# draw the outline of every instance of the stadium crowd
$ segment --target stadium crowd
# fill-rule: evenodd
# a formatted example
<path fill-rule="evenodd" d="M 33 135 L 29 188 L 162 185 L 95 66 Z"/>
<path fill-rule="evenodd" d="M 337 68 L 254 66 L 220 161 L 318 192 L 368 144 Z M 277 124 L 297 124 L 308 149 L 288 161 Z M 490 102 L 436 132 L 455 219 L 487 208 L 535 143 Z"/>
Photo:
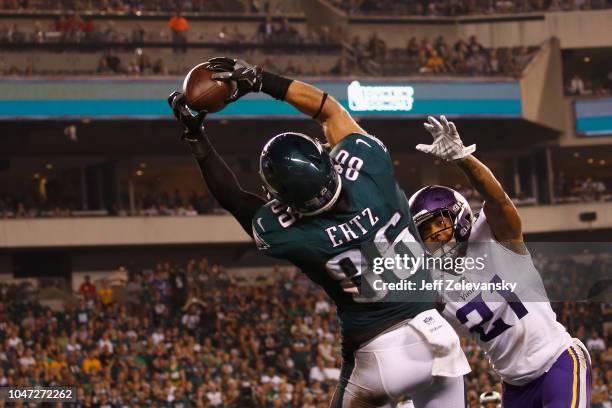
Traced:
<path fill-rule="evenodd" d="M 612 4 L 609 0 L 499 0 L 495 1 L 485 0 L 469 0 L 465 1 L 455 0 L 434 0 L 428 1 L 410 0 L 331 0 L 335 6 L 350 14 L 373 14 L 390 15 L 437 16 L 486 15 L 556 11 L 588 10 L 610 8 Z"/>
<path fill-rule="evenodd" d="M 584 77 L 577 73 L 574 73 L 568 81 L 566 81 L 565 91 L 566 95 L 575 96 L 604 96 L 612 94 L 612 71 L 608 71 L 607 75 L 588 75 Z"/>
<path fill-rule="evenodd" d="M 11 10 L 30 11 L 41 10 L 52 11 L 75 10 L 83 12 L 106 12 L 135 13 L 144 11 L 159 12 L 173 12 L 179 9 L 192 12 L 243 12 L 227 6 L 227 3 L 221 0 L 0 0 L 0 9 Z M 252 7 L 251 7 L 252 11 L 260 11 Z"/>
<path fill-rule="evenodd" d="M 423 37 L 419 39 L 415 37 L 409 38 L 404 49 L 388 49 L 386 42 L 375 33 L 364 43 L 358 36 L 354 37 L 351 43 L 355 64 L 363 73 L 374 72 L 379 72 L 386 76 L 393 75 L 417 74 L 424 75 L 453 75 L 492 76 L 496 75 L 519 76 L 522 71 L 537 51 L 537 47 L 531 48 L 523 47 L 505 48 L 486 48 L 478 40 L 476 36 L 471 36 L 467 39 L 460 39 L 453 43 L 449 43 L 443 36 L 439 36 L 434 39 Z"/>
<path fill-rule="evenodd" d="M 567 176 L 562 172 L 558 172 L 555 181 L 555 203 L 585 202 L 600 201 L 612 201 L 612 195 L 607 185 L 609 185 L 609 180 L 605 180 L 591 177 L 580 177 L 572 178 Z"/>
<path fill-rule="evenodd" d="M 251 59 L 271 71 L 289 75 L 330 76 L 365 75 L 373 76 L 422 75 L 519 76 L 522 71 L 537 51 L 537 47 L 485 48 L 475 36 L 450 43 L 442 36 L 432 39 L 411 37 L 404 48 L 389 48 L 384 39 L 373 33 L 371 37 L 363 40 L 358 36 L 349 41 L 342 30 L 324 27 L 317 33 L 300 34 L 286 19 L 274 23 L 271 19 L 263 22 L 255 33 L 243 33 L 237 25 L 230 28 L 224 27 L 217 33 L 200 35 L 214 38 L 214 42 L 228 45 L 246 42 L 272 45 L 272 49 L 263 50 L 263 56 L 255 56 Z M 25 67 L 13 65 L 8 56 L 0 59 L 0 75 L 23 76 L 67 73 L 77 71 L 81 74 L 98 75 L 131 75 L 135 76 L 164 75 L 179 75 L 185 72 L 170 72 L 165 56 L 151 56 L 152 51 L 139 45 L 154 38 L 166 41 L 175 53 L 186 53 L 189 42 L 187 38 L 188 22 L 181 23 L 181 16 L 174 16 L 170 28 L 154 35 L 146 31 L 142 24 L 137 24 L 130 33 L 118 31 L 111 20 L 105 27 L 98 27 L 91 22 L 85 22 L 76 14 L 67 19 L 61 17 L 51 31 L 44 31 L 38 22 L 28 33 L 17 26 L 0 26 L 0 43 L 11 43 L 16 44 L 28 42 L 42 43 L 57 41 L 75 41 L 85 44 L 105 44 L 109 46 L 101 53 L 95 71 L 72 66 L 58 66 L 52 71 L 42 71 L 31 64 Z M 318 44 L 322 46 L 344 43 L 342 52 L 337 49 L 338 61 L 332 68 L 320 67 L 300 55 L 282 62 L 274 56 L 317 51 L 316 49 L 302 50 L 294 48 L 293 44 Z M 130 46 L 132 51 L 126 51 L 125 46 Z"/>
<path fill-rule="evenodd" d="M 7 218 L 61 217 L 98 215 L 113 216 L 194 216 L 215 213 L 224 212 L 209 193 L 192 191 L 186 196 L 175 190 L 171 192 L 154 189 L 143 190 L 135 194 L 134 201 L 134 208 L 130 209 L 130 200 L 128 194 L 123 194 L 122 204 L 112 203 L 97 212 L 86 211 L 76 194 L 61 194 L 50 189 L 43 197 L 39 192 L 32 194 L 18 194 L 0 193 L 0 219 Z M 579 178 L 567 178 L 563 172 L 559 172 L 555 178 L 554 191 L 554 204 L 592 202 L 599 201 L 607 202 L 612 201 L 612 194 L 604 180 L 591 177 Z M 482 207 L 483 199 L 472 187 L 459 185 L 452 186 L 465 197 L 474 211 L 478 211 Z M 522 194 L 512 199 L 516 206 L 537 205 L 537 199 Z"/>
<path fill-rule="evenodd" d="M 134 23 L 129 29 L 118 27 L 114 20 L 97 20 L 89 15 L 83 15 L 73 10 L 47 22 L 36 21 L 31 25 L 21 25 L 16 22 L 0 26 L 0 42 L 11 44 L 24 44 L 28 43 L 47 44 L 77 43 L 84 46 L 110 43 L 121 45 L 171 42 L 176 45 L 183 45 L 188 39 L 186 35 L 190 34 L 189 42 L 199 43 L 203 42 L 224 44 L 228 43 L 269 44 L 336 44 L 342 41 L 343 32 L 340 26 L 333 28 L 322 26 L 320 30 L 301 33 L 290 23 L 288 17 L 274 18 L 269 14 L 252 32 L 242 32 L 240 24 L 235 24 L 230 27 L 222 27 L 220 31 L 205 30 L 190 32 L 190 18 L 179 11 L 171 14 L 164 29 L 152 29 L 150 24 L 136 19 Z"/>
<path fill-rule="evenodd" d="M 370 0 L 330 0 L 333 5 L 350 14 L 382 14 L 393 15 L 402 14 L 422 16 L 443 16 L 482 15 L 555 11 L 587 10 L 608 8 L 612 6 L 608 0 L 519 0 L 515 1 L 503 0 L 492 1 L 488 0 Z M 232 4 L 218 0 L 58 0 L 1 0 L 0 9 L 28 11 L 39 10 L 60 10 L 71 9 L 90 12 L 110 12 L 127 13 L 150 12 L 174 12 L 177 8 L 189 12 L 202 13 L 217 12 L 242 13 L 246 12 L 263 13 L 274 11 L 275 2 L 256 0 L 243 1 L 243 7 L 236 7 Z"/>
<path fill-rule="evenodd" d="M 340 356 L 337 319 L 334 308 L 324 294 L 302 275 L 293 276 L 292 270 L 275 267 L 254 276 L 233 274 L 203 258 L 177 265 L 162 261 L 151 268 L 120 268 L 128 276 L 127 281 L 112 285 L 104 279 L 95 283 L 87 277 L 62 310 L 52 310 L 37 301 L 36 292 L 26 285 L 0 286 L 0 385 L 72 385 L 77 387 L 78 407 L 275 407 L 326 408 L 339 375 Z M 589 347 L 593 363 L 593 408 L 608 408 L 612 390 L 612 304 L 568 301 L 554 304 L 559 319 Z M 463 340 L 463 346 L 473 370 L 466 378 L 470 407 L 476 407 L 479 393 L 492 389 L 501 390 L 501 385 L 475 342 Z M 600 272 L 609 275 L 612 268 L 610 257 L 600 257 L 587 266 L 539 257 L 536 261 L 541 269 L 555 264 L 553 272 L 575 282 L 586 273 Z"/>
<path fill-rule="evenodd" d="M 123 197 L 124 206 L 120 206 L 115 203 L 111 204 L 106 209 L 89 211 L 80 204 L 80 200 L 75 197 L 66 196 L 58 197 L 48 197 L 44 199 L 39 195 L 24 195 L 0 194 L 0 219 L 5 218 L 69 217 L 74 216 L 88 216 L 97 215 L 122 216 L 194 216 L 222 211 L 215 200 L 208 194 L 192 191 L 186 199 L 177 191 L 171 193 L 150 190 L 136 195 L 133 210 L 129 208 L 129 197 Z"/>

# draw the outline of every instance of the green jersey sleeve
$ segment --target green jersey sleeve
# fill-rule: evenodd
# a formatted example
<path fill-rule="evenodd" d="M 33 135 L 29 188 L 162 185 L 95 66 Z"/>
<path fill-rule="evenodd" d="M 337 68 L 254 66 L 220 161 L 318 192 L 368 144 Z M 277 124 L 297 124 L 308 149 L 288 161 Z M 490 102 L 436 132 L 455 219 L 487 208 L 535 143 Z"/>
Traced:
<path fill-rule="evenodd" d="M 263 252 L 268 256 L 285 259 L 291 259 L 291 254 L 295 252 L 296 244 L 301 242 L 298 229 L 290 228 L 297 220 L 297 217 L 291 213 L 287 211 L 287 207 L 275 200 L 273 200 L 260 208 L 254 216 L 252 221 L 253 235 L 257 248 Z"/>

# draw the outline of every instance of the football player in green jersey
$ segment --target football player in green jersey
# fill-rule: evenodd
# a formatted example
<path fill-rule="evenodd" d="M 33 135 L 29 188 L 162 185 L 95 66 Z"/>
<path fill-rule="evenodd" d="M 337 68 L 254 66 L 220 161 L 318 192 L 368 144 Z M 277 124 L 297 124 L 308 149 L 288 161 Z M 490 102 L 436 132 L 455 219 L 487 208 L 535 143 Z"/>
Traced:
<path fill-rule="evenodd" d="M 214 148 L 204 130 L 205 112 L 194 115 L 186 106 L 184 95 L 175 91 L 168 100 L 184 130 L 183 138 L 190 146 L 210 190 L 220 204 L 234 216 L 263 252 L 270 256 L 289 260 L 323 288 L 336 305 L 342 333 L 343 363 L 341 374 L 331 407 L 393 407 L 401 396 L 410 395 L 417 408 L 444 408 L 465 407 L 462 375 L 470 370 L 460 349 L 458 337 L 435 309 L 436 290 L 415 290 L 403 301 L 392 300 L 387 290 L 364 290 L 368 278 L 362 257 L 368 259 L 390 253 L 409 253 L 420 247 L 405 195 L 395 180 L 392 161 L 386 148 L 380 141 L 363 130 L 338 102 L 321 90 L 302 82 L 273 74 L 240 60 L 221 57 L 208 60 L 208 68 L 216 72 L 212 78 L 230 83 L 234 89 L 228 102 L 233 102 L 249 92 L 262 92 L 286 102 L 322 124 L 331 153 L 316 139 L 300 133 L 286 132 L 273 137 L 264 147 L 260 157 L 260 172 L 267 199 L 243 190 L 238 181 Z M 409 277 L 418 289 L 430 278 L 428 272 L 422 268 Z"/>

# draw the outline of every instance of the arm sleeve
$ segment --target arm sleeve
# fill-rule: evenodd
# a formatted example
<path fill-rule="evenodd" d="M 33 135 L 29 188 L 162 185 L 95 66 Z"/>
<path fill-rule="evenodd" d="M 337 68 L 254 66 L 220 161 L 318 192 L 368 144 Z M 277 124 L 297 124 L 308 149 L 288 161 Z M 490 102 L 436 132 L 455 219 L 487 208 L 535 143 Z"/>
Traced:
<path fill-rule="evenodd" d="M 234 216 L 248 234 L 253 238 L 252 223 L 252 218 L 260 207 L 265 204 L 265 200 L 261 197 L 255 194 L 243 190 L 234 174 L 212 145 L 208 143 L 206 155 L 197 159 L 202 175 L 209 189 L 220 205 Z"/>

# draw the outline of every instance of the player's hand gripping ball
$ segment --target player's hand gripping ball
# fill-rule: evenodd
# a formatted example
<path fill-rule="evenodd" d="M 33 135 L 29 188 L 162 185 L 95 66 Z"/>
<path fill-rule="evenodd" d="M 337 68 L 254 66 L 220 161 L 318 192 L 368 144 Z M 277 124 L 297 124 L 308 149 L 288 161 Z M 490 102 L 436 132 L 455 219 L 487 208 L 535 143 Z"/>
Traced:
<path fill-rule="evenodd" d="M 234 102 L 246 94 L 252 92 L 260 92 L 263 84 L 263 69 L 258 66 L 250 64 L 243 60 L 237 59 L 233 59 L 226 57 L 216 57 L 208 60 L 209 69 L 216 71 L 211 78 L 213 79 L 225 82 L 232 85 L 232 92 L 230 97 L 227 102 Z"/>
<path fill-rule="evenodd" d="M 223 81 L 215 80 L 211 78 L 214 72 L 210 67 L 209 63 L 205 62 L 194 67 L 186 76 L 183 83 L 183 93 L 185 94 L 187 106 L 191 109 L 198 112 L 206 111 L 207 112 L 217 112 L 224 108 L 233 91 L 231 85 Z"/>

